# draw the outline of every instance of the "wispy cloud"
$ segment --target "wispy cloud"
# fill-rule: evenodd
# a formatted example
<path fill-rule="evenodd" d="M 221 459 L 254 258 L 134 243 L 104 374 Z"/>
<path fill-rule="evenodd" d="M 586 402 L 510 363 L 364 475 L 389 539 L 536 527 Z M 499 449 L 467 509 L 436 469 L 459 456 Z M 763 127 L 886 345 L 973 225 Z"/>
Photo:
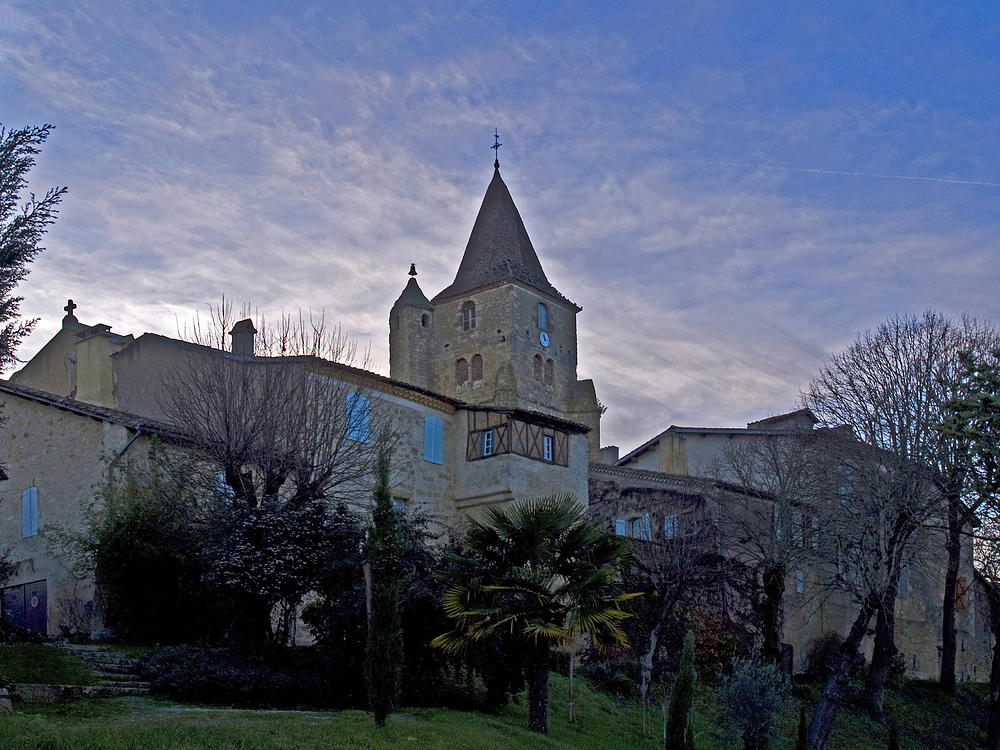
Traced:
<path fill-rule="evenodd" d="M 321 310 L 372 348 L 376 365 L 387 371 L 387 314 L 413 261 L 429 296 L 451 282 L 490 174 L 492 129 L 501 128 L 503 172 L 551 280 L 580 305 L 580 375 L 593 378 L 607 406 L 604 439 L 629 448 L 671 424 L 739 424 L 795 405 L 798 394 L 825 356 L 895 311 L 934 308 L 998 319 L 1000 182 L 997 95 L 980 92 L 981 71 L 997 67 L 977 45 L 988 31 L 952 29 L 971 50 L 963 62 L 954 39 L 941 42 L 941 65 L 930 64 L 924 27 L 899 30 L 898 45 L 855 57 L 830 38 L 865 42 L 871 20 L 830 13 L 788 19 L 786 27 L 723 3 L 691 3 L 611 11 L 595 3 L 557 12 L 538 8 L 399 4 L 391 12 L 349 3 L 336 11 L 245 4 L 228 12 L 209 5 L 140 10 L 121 2 L 0 4 L 0 91 L 9 91 L 4 124 L 52 121 L 58 126 L 32 176 L 39 185 L 68 184 L 71 193 L 23 289 L 26 314 L 43 319 L 23 353 L 34 351 L 56 328 L 67 296 L 77 300 L 82 320 L 112 323 L 116 330 L 165 332 L 222 296 L 253 302 L 268 316 L 300 307 Z M 907 55 L 914 79 L 900 78 L 895 87 L 873 78 L 875 70 L 902 77 Z"/>

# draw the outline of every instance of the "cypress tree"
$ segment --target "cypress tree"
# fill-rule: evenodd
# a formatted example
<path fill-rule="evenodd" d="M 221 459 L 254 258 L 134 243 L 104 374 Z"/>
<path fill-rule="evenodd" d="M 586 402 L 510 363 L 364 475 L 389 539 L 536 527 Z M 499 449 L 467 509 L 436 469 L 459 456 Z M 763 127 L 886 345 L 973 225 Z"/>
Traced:
<path fill-rule="evenodd" d="M 689 630 L 684 637 L 682 656 L 679 669 L 674 681 L 668 709 L 665 747 L 669 750 L 693 750 L 693 734 L 690 730 L 690 716 L 693 704 L 695 679 L 694 658 L 694 636 Z"/>
<path fill-rule="evenodd" d="M 890 718 L 888 732 L 888 741 L 887 746 L 888 750 L 899 750 L 898 726 L 896 720 Z"/>
<path fill-rule="evenodd" d="M 399 701 L 403 655 L 403 640 L 399 606 L 401 570 L 401 538 L 397 513 L 393 506 L 390 488 L 389 450 L 384 443 L 379 450 L 376 466 L 372 523 L 369 534 L 369 559 L 371 567 L 371 610 L 366 648 L 365 675 L 370 709 L 378 726 L 384 726 L 388 716 L 398 705 Z"/>
<path fill-rule="evenodd" d="M 798 732 L 796 746 L 796 750 L 808 750 L 807 730 L 806 711 L 805 706 L 801 704 L 800 709 Z"/>

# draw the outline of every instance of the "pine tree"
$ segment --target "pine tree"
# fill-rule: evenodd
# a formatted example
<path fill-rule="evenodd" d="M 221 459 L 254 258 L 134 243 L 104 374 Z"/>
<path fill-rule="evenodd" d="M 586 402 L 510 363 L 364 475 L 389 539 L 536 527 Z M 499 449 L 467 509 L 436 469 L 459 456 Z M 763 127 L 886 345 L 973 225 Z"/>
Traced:
<path fill-rule="evenodd" d="M 689 630 L 684 637 L 682 656 L 679 669 L 674 681 L 668 709 L 665 747 L 669 750 L 693 750 L 693 733 L 688 731 L 690 716 L 693 704 L 695 679 L 694 658 L 694 636 Z"/>
<path fill-rule="evenodd" d="M 373 514 L 369 543 L 369 557 L 371 568 L 371 609 L 366 651 L 365 674 L 370 708 L 378 726 L 385 726 L 388 715 L 398 706 L 400 690 L 403 655 L 403 642 L 399 603 L 401 588 L 401 539 L 397 512 L 393 506 L 390 488 L 389 450 L 383 442 L 376 463 Z"/>
<path fill-rule="evenodd" d="M 16 363 L 15 352 L 22 339 L 31 331 L 36 321 L 18 321 L 20 297 L 11 296 L 14 288 L 28 274 L 28 265 L 42 248 L 39 244 L 46 229 L 56 218 L 57 206 L 67 188 L 52 188 L 39 200 L 31 193 L 27 202 L 19 206 L 21 193 L 27 186 L 27 174 L 33 165 L 40 146 L 47 139 L 52 125 L 8 130 L 0 126 L 0 327 L 0 371 Z"/>

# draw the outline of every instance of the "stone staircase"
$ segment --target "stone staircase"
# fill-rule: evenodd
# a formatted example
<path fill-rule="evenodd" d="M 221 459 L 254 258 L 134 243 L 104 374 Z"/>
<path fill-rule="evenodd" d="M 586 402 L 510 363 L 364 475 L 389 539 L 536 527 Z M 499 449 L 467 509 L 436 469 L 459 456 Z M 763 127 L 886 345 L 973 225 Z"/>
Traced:
<path fill-rule="evenodd" d="M 138 660 L 107 647 L 94 645 L 80 645 L 58 642 L 53 644 L 65 652 L 82 659 L 89 664 L 98 680 L 98 685 L 84 688 L 84 695 L 105 697 L 146 695 L 149 691 L 150 683 L 142 680 L 138 672 Z"/>

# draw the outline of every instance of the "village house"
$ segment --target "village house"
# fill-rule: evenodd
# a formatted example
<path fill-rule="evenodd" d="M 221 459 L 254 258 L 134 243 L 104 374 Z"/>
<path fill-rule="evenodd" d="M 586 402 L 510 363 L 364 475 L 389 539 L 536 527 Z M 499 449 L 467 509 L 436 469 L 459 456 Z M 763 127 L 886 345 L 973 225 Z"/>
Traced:
<path fill-rule="evenodd" d="M 0 404 L 7 422 L 0 431 L 0 461 L 8 476 L 0 484 L 0 545 L 9 546 L 17 570 L 3 590 L 4 616 L 29 630 L 56 635 L 67 629 L 96 631 L 101 624 L 92 581 L 77 576 L 53 540 L 54 529 L 82 529 L 86 512 L 113 462 L 144 454 L 153 439 L 179 443 L 185 440 L 166 405 L 170 379 L 187 363 L 222 357 L 263 365 L 278 360 L 307 368 L 311 377 L 338 384 L 354 420 L 351 439 L 371 441 L 367 414 L 389 414 L 397 437 L 393 454 L 393 495 L 399 506 L 418 508 L 443 529 L 457 527 L 486 508 L 561 491 L 590 503 L 591 516 L 618 533 L 649 543 L 683 537 L 720 519 L 719 505 L 745 496 L 719 469 L 723 445 L 813 429 L 815 419 L 804 410 L 752 423 L 745 429 L 672 427 L 620 458 L 616 447 L 600 447 L 601 407 L 592 381 L 578 378 L 577 315 L 583 310 L 549 283 L 497 164 L 453 282 L 429 300 L 419 285 L 415 266 L 389 313 L 389 377 L 317 357 L 262 357 L 252 321 L 240 321 L 231 329 L 228 353 L 154 333 L 118 334 L 107 323 L 81 324 L 70 300 L 59 332 L 8 381 L 0 381 Z M 789 570 L 786 588 L 783 641 L 792 648 L 795 669 L 802 669 L 809 643 L 827 631 L 845 631 L 848 603 L 817 594 L 817 570 Z M 912 675 L 933 676 L 936 667 L 940 603 L 940 583 L 932 576 L 912 586 L 898 604 L 900 643 Z M 983 626 L 970 590 L 962 600 L 960 674 L 969 679 L 984 679 Z M 971 547 L 961 575 L 971 581 Z M 725 534 L 716 534 L 713 543 L 726 554 Z"/>

